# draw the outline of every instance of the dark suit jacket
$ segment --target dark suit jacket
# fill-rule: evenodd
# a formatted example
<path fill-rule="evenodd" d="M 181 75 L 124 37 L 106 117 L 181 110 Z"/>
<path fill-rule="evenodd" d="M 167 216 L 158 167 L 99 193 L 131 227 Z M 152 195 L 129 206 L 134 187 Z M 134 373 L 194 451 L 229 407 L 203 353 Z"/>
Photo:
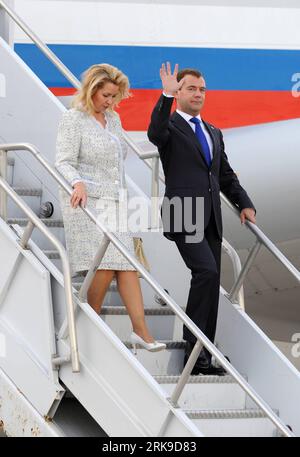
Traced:
<path fill-rule="evenodd" d="M 222 219 L 221 214 L 220 191 L 222 191 L 239 210 L 246 208 L 255 208 L 246 192 L 241 186 L 237 177 L 230 165 L 224 150 L 223 136 L 219 129 L 203 121 L 211 137 L 213 145 L 213 159 L 210 168 L 206 162 L 200 144 L 193 130 L 183 118 L 176 112 L 170 116 L 171 108 L 174 99 L 162 95 L 153 111 L 148 132 L 149 140 L 157 146 L 165 175 L 165 197 L 171 198 L 176 197 L 191 197 L 193 210 L 192 221 L 195 222 L 195 197 L 204 197 L 204 219 L 203 228 L 207 227 L 212 211 L 214 214 L 219 236 L 222 239 Z M 182 224 L 182 230 L 174 229 L 174 221 L 171 215 L 170 227 L 166 228 L 163 217 L 164 235 L 171 239 L 174 232 L 188 233 Z M 182 218 L 184 211 L 183 203 Z M 163 207 L 165 203 L 164 198 Z"/>

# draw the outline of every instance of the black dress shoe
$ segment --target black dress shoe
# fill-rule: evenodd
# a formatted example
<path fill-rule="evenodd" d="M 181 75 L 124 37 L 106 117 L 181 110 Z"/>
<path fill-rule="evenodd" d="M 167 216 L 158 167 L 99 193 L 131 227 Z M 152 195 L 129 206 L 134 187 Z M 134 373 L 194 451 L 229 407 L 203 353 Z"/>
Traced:
<path fill-rule="evenodd" d="M 202 366 L 205 366 L 210 365 L 211 356 L 209 354 L 209 357 L 206 353 L 204 348 L 202 348 L 198 357 L 196 364 L 198 364 Z M 190 341 L 186 341 L 185 353 L 184 360 L 184 367 L 189 358 L 194 347 L 194 344 L 189 342 Z"/>
<path fill-rule="evenodd" d="M 223 376 L 227 374 L 226 370 L 222 367 L 213 365 L 210 361 L 210 358 L 208 361 L 207 355 L 203 347 L 198 358 L 191 372 L 191 375 L 197 375 L 201 374 L 206 375 L 212 375 Z M 187 341 L 186 344 L 184 360 L 184 366 L 185 366 L 194 346 L 193 344 Z"/>
<path fill-rule="evenodd" d="M 192 374 L 197 375 L 201 374 L 204 375 L 210 375 L 223 376 L 227 374 L 226 370 L 221 366 L 216 366 L 212 364 L 211 364 L 207 366 L 200 366 L 196 364 L 193 370 L 192 369 Z"/>

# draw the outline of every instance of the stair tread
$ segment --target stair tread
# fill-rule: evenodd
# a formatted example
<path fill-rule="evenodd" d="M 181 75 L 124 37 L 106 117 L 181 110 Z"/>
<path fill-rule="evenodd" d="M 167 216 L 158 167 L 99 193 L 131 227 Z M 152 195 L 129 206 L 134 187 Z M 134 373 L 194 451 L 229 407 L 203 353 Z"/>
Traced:
<path fill-rule="evenodd" d="M 56 250 L 43 250 L 43 253 L 50 259 L 59 259 L 60 257 L 59 252 Z"/>
<path fill-rule="evenodd" d="M 189 384 L 199 384 L 197 383 L 204 384 L 210 383 L 223 384 L 236 384 L 235 380 L 232 376 L 228 375 L 223 376 L 209 375 L 190 375 L 187 382 Z M 159 384 L 175 384 L 179 381 L 180 375 L 155 375 L 154 378 Z"/>
<path fill-rule="evenodd" d="M 123 306 L 103 306 L 101 309 L 101 314 L 108 315 L 128 315 L 128 313 L 127 309 Z M 170 309 L 166 309 L 165 307 L 159 307 L 155 306 L 157 307 L 148 307 L 150 308 L 145 307 L 144 309 L 145 315 L 149 316 L 150 315 L 170 315 L 174 316 L 174 312 Z"/>
<path fill-rule="evenodd" d="M 235 409 L 213 410 L 183 410 L 190 419 L 232 419 L 236 418 L 240 419 L 255 418 L 267 418 L 266 414 L 262 410 L 255 408 L 251 409 Z"/>
<path fill-rule="evenodd" d="M 83 281 L 79 282 L 72 282 L 73 287 L 78 291 L 81 287 L 83 283 Z M 109 286 L 108 291 L 111 292 L 117 292 L 118 290 L 116 285 L 114 284 L 113 284 Z M 112 312 L 111 314 L 123 314 L 121 313 L 115 312 L 117 313 Z M 115 307 L 114 306 L 110 308 L 118 308 L 117 306 Z M 103 307 L 102 310 L 104 307 L 103 305 Z M 119 307 L 122 308 L 124 307 Z M 111 313 L 106 313 L 109 314 Z"/>
<path fill-rule="evenodd" d="M 42 218 L 40 219 L 46 226 L 51 227 L 63 227 L 63 221 L 60 219 Z M 22 226 L 26 226 L 28 222 L 28 218 L 8 218 L 7 221 L 8 224 L 16 224 Z"/>
<path fill-rule="evenodd" d="M 13 189 L 18 195 L 23 196 L 41 196 L 42 194 L 42 189 L 36 188 L 31 188 L 23 186 L 13 186 Z"/>

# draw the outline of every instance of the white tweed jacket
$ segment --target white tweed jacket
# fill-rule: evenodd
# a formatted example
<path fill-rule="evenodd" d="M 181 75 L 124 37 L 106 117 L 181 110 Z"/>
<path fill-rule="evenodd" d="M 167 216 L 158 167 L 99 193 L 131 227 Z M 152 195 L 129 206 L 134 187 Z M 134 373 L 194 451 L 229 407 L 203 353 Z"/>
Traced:
<path fill-rule="evenodd" d="M 57 149 L 55 167 L 71 185 L 78 181 L 83 181 L 86 185 L 88 196 L 114 200 L 118 200 L 120 190 L 126 188 L 124 168 L 123 162 L 127 152 L 127 146 L 123 137 L 121 123 L 117 113 L 109 111 L 104 112 L 107 121 L 106 128 L 103 128 L 95 118 L 87 113 L 76 109 L 70 109 L 64 113 L 61 121 L 59 127 L 57 139 Z"/>

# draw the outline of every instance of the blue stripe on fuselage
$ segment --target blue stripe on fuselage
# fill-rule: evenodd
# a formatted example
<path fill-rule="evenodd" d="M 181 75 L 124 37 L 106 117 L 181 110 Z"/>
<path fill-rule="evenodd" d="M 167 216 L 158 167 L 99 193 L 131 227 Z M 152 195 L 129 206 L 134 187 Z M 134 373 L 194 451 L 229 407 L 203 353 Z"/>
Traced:
<path fill-rule="evenodd" d="M 159 74 L 159 69 L 162 62 L 169 60 L 172 64 L 179 63 L 180 68 L 189 67 L 198 68 L 205 76 L 208 88 L 212 90 L 241 90 L 282 91 L 291 90 L 293 84 L 291 80 L 293 74 L 300 71 L 300 50 L 239 49 L 143 46 L 76 45 L 48 45 L 51 49 L 76 76 L 80 79 L 82 72 L 93 64 L 104 62 L 117 66 L 128 75 L 132 88 L 159 89 L 161 85 Z M 49 87 L 69 87 L 70 83 L 66 80 L 33 44 L 15 44 L 15 50 L 42 80 Z"/>

